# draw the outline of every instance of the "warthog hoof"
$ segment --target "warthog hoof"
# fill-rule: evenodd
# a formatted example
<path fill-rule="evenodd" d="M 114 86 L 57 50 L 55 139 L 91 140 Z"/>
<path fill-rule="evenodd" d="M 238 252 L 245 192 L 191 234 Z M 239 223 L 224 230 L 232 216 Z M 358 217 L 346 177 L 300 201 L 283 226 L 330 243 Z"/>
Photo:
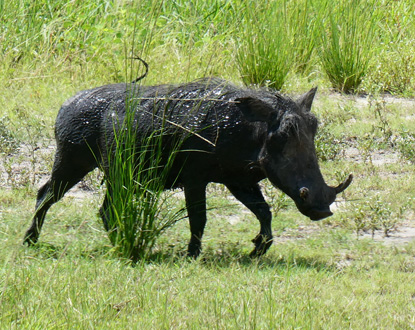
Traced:
<path fill-rule="evenodd" d="M 253 251 L 248 255 L 252 258 L 258 257 L 266 253 L 266 252 L 272 244 L 273 240 L 272 237 L 267 236 L 260 234 L 258 234 L 252 241 L 255 245 L 255 247 Z"/>

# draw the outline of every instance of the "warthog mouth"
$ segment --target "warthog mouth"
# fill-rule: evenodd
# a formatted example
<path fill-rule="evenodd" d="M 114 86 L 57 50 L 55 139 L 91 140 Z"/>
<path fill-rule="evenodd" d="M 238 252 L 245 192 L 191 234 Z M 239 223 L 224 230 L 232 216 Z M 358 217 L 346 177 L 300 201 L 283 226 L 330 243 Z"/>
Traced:
<path fill-rule="evenodd" d="M 311 209 L 304 213 L 307 216 L 312 220 L 315 221 L 321 220 L 330 216 L 334 214 L 331 212 L 329 207 L 326 208 L 322 209 Z"/>

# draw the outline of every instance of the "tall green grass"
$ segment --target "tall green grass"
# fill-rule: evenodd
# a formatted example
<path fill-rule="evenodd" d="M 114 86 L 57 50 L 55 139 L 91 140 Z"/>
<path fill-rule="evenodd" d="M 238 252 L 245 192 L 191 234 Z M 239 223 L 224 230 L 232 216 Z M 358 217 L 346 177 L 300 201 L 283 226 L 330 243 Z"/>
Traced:
<path fill-rule="evenodd" d="M 294 64 L 290 31 L 289 20 L 287 17 L 287 11 L 286 2 L 274 3 L 266 1 L 266 2 L 247 1 L 246 5 L 243 10 L 244 16 L 243 24 L 241 24 L 239 44 L 237 51 L 237 59 L 242 81 L 248 85 L 252 84 L 271 87 L 277 89 L 281 89 L 289 72 Z"/>
<path fill-rule="evenodd" d="M 322 17 L 321 22 L 320 41 L 319 54 L 323 69 L 327 75 L 333 87 L 340 92 L 349 93 L 356 92 L 368 70 L 370 62 L 378 44 L 375 42 L 379 32 L 378 22 L 380 17 L 376 6 L 376 2 L 370 1 L 363 2 L 359 0 L 345 0 L 339 2 L 336 6 L 332 6 L 332 2 L 328 2 L 324 4 L 324 11 L 328 12 L 327 16 Z"/>
<path fill-rule="evenodd" d="M 373 59 L 366 85 L 375 87 L 373 89 L 378 92 L 386 92 L 401 95 L 411 95 L 415 89 L 415 54 L 413 50 L 415 46 L 414 42 L 415 38 L 415 3 L 411 1 L 395 1 L 393 2 L 382 2 L 381 10 L 383 16 L 380 23 L 381 31 L 381 38 L 380 48 L 377 56 Z"/>
<path fill-rule="evenodd" d="M 242 8 L 243 18 L 238 34 L 237 60 L 242 80 L 246 85 L 266 86 L 280 90 L 283 86 L 289 73 L 294 69 L 302 74 L 309 67 L 315 46 L 315 25 L 316 21 L 309 1 L 292 2 L 279 0 L 261 2 L 247 1 Z"/>
<path fill-rule="evenodd" d="M 139 86 L 133 84 L 127 96 L 125 117 L 114 119 L 114 140 L 108 147 L 108 167 L 105 181 L 107 188 L 106 196 L 109 233 L 109 237 L 115 249 L 122 257 L 130 259 L 134 262 L 149 257 L 158 238 L 164 231 L 183 218 L 184 209 L 170 208 L 167 197 L 163 194 L 167 181 L 170 177 L 170 170 L 180 148 L 180 142 L 167 132 L 166 107 L 158 110 L 154 109 L 154 130 L 146 131 L 145 125 L 140 125 Z M 166 143 L 167 139 L 169 148 L 167 151 Z"/>
<path fill-rule="evenodd" d="M 414 4 L 411 0 L 371 2 L 344 0 L 329 2 L 325 0 L 304 0 L 293 2 L 282 0 L 269 0 L 262 2 L 235 0 L 179 1 L 112 1 L 106 0 L 77 2 L 38 0 L 2 2 L 0 38 L 1 76 L 12 77 L 27 75 L 37 77 L 53 75 L 47 63 L 52 60 L 61 78 L 68 76 L 71 81 L 83 80 L 94 83 L 126 80 L 126 61 L 134 49 L 137 55 L 144 44 L 147 49 L 146 58 L 152 67 L 147 82 L 185 81 L 208 75 L 217 75 L 250 84 L 266 85 L 280 90 L 288 79 L 304 78 L 308 79 L 327 79 L 329 84 L 337 90 L 346 92 L 373 91 L 385 91 L 402 94 L 410 94 L 414 87 L 415 63 L 412 49 L 415 29 Z"/>

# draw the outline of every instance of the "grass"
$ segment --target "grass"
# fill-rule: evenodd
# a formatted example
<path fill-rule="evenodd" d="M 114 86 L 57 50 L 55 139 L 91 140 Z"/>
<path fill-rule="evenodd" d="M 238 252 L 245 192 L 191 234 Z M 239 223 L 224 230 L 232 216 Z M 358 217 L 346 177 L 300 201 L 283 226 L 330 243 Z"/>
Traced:
<path fill-rule="evenodd" d="M 248 1 L 246 7 L 242 9 L 245 14 L 245 18 L 239 32 L 240 38 L 238 41 L 239 46 L 237 55 L 237 59 L 242 80 L 247 85 L 266 86 L 280 90 L 284 84 L 288 74 L 294 65 L 294 59 L 291 55 L 292 51 L 292 43 L 290 39 L 290 33 L 291 23 L 287 17 L 287 5 L 284 1 L 281 6 L 275 6 L 268 2 L 262 3 L 253 2 Z"/>
<path fill-rule="evenodd" d="M 112 144 L 108 146 L 108 167 L 105 178 L 107 190 L 105 198 L 110 202 L 105 208 L 109 231 L 109 237 L 115 248 L 122 257 L 130 259 L 134 262 L 148 258 L 159 236 L 183 217 L 184 209 L 174 210 L 174 206 L 168 203 L 168 198 L 163 193 L 168 179 L 169 173 L 180 147 L 180 143 L 168 133 L 167 105 L 164 109 L 153 109 L 153 116 L 158 117 L 154 123 L 157 128 L 153 131 L 142 134 L 137 134 L 138 128 L 145 129 L 140 122 L 141 118 L 136 113 L 140 87 L 135 84 L 128 96 L 124 118 L 120 117 L 113 122 L 115 134 Z M 166 157 L 164 143 L 168 137 L 170 141 L 171 149 Z"/>
<path fill-rule="evenodd" d="M 241 78 L 245 85 L 267 86 L 274 89 L 281 90 L 286 82 L 290 72 L 294 71 L 304 75 L 311 66 L 313 54 L 317 37 L 316 23 L 318 19 L 318 15 L 314 13 L 313 8 L 308 0 L 293 4 L 288 1 L 267 1 L 259 3 L 255 1 L 245 1 L 241 11 L 245 14 L 237 31 L 238 35 L 237 60 Z"/>
<path fill-rule="evenodd" d="M 186 1 L 162 2 L 113 2 L 108 0 L 78 3 L 74 2 L 37 0 L 39 1 L 3 2 L 2 30 L 0 37 L 2 60 L 2 75 L 12 79 L 8 84 L 18 81 L 59 75 L 60 80 L 81 81 L 98 84 L 105 77 L 106 82 L 132 80 L 138 68 L 125 58 L 144 54 L 151 67 L 147 83 L 154 83 L 162 76 L 164 81 L 181 82 L 208 75 L 218 75 L 235 80 L 241 78 L 246 83 L 254 83 L 288 89 L 291 79 L 315 79 L 321 77 L 339 91 L 367 92 L 388 92 L 413 96 L 414 57 L 412 44 L 414 27 L 413 4 L 410 0 L 378 3 L 374 10 L 366 10 L 351 0 L 338 1 L 336 6 L 330 5 L 330 11 L 325 0 L 311 1 L 305 0 L 298 4 L 274 0 L 258 4 L 248 1 L 194 1 L 190 7 Z M 51 72 L 50 61 L 60 69 Z M 353 87 L 341 86 L 351 80 Z M 257 33 L 258 29 L 267 33 Z"/>
<path fill-rule="evenodd" d="M 413 286 L 415 269 L 415 243 L 387 245 L 371 238 L 371 230 L 382 233 L 392 224 L 399 229 L 413 225 L 414 195 L 414 100 L 402 98 L 415 95 L 412 42 L 414 35 L 414 4 L 410 1 L 379 2 L 378 32 L 372 43 L 378 48 L 376 56 L 371 58 L 365 75 L 355 92 L 369 94 L 363 97 L 333 93 L 331 83 L 320 62 L 318 28 L 304 48 L 306 61 L 296 58 L 281 87 L 285 92 L 296 95 L 318 84 L 319 92 L 313 108 L 322 125 L 317 141 L 322 171 L 328 183 L 334 185 L 350 171 L 356 176 L 353 184 L 340 196 L 334 216 L 315 224 L 299 214 L 292 201 L 265 183 L 264 189 L 276 215 L 272 225 L 276 243 L 262 259 L 252 260 L 247 257 L 259 226 L 254 216 L 248 212 L 220 186 L 211 184 L 208 190 L 208 221 L 201 258 L 194 262 L 182 256 L 190 235 L 186 219 L 178 222 L 161 236 L 147 260 L 133 265 L 114 251 L 96 212 L 106 192 L 96 171 L 49 211 L 38 247 L 31 249 L 20 245 L 33 213 L 36 191 L 50 171 L 54 153 L 53 124 L 60 105 L 79 90 L 108 83 L 132 80 L 141 73 L 141 66 L 128 58 L 140 54 L 151 64 L 146 84 L 181 82 L 208 75 L 217 75 L 243 84 L 235 56 L 244 44 L 241 30 L 246 18 L 243 1 L 194 1 L 191 7 L 187 1 L 162 2 L 98 1 L 71 2 L 38 0 L 0 2 L 0 78 L 2 82 L 0 89 L 0 175 L 0 329 L 45 328 L 103 329 L 120 328 L 188 329 L 337 328 L 385 329 L 414 327 L 415 293 Z M 303 20 L 312 26 L 321 19 L 323 1 L 309 1 L 310 12 L 293 11 L 293 20 Z M 181 193 L 176 191 L 168 200 L 180 209 L 184 204 Z M 305 24 L 296 33 L 288 31 L 291 38 L 297 33 L 310 37 Z M 296 38 L 292 45 L 302 44 Z M 268 2 L 263 5 L 271 6 L 277 2 Z"/>
<path fill-rule="evenodd" d="M 29 249 L 20 245 L 34 206 L 35 186 L 1 187 L 0 239 L 2 243 L 0 293 L 0 324 L 5 328 L 115 328 L 132 326 L 160 329 L 203 328 L 285 328 L 290 327 L 387 329 L 413 326 L 414 297 L 415 243 L 389 246 L 355 234 L 357 222 L 353 216 L 358 208 L 387 207 L 396 215 L 404 199 L 410 206 L 399 218 L 394 218 L 399 229 L 403 219 L 411 219 L 414 174 L 413 165 L 397 158 L 396 163 L 375 165 L 363 159 L 357 160 L 337 156 L 334 160 L 322 162 L 322 171 L 329 183 L 334 184 L 342 174 L 335 171 L 354 172 L 356 181 L 345 193 L 345 206 L 335 212 L 335 216 L 314 224 L 300 215 L 290 199 L 282 200 L 279 192 L 267 186 L 267 196 L 279 212 L 273 223 L 275 243 L 267 255 L 256 261 L 246 257 L 252 247 L 249 239 L 254 237 L 258 227 L 257 220 L 218 186 L 210 185 L 208 193 L 208 224 L 204 239 L 204 250 L 200 259 L 193 261 L 183 257 L 189 235 L 187 221 L 181 221 L 162 235 L 148 261 L 133 265 L 115 255 L 96 212 L 104 194 L 98 179 L 89 179 L 90 191 L 77 190 L 83 195 L 70 194 L 50 210 L 38 248 Z M 374 127 L 380 123 L 369 103 L 362 107 L 354 100 L 337 97 L 333 117 L 338 118 L 344 109 L 349 113 L 341 120 L 329 121 L 335 136 L 365 138 L 362 129 L 346 130 L 358 115 Z M 317 98 L 315 110 L 320 117 L 333 108 L 333 99 L 323 95 Z M 388 119 L 406 116 L 407 109 L 387 104 L 384 109 Z M 375 224 L 369 216 L 377 210 L 365 211 L 362 221 L 369 233 Z M 373 143 L 369 153 L 390 152 L 390 146 Z M 385 204 L 369 204 L 368 196 L 374 200 L 380 195 Z M 392 130 L 398 129 L 403 121 L 389 121 Z M 177 204 L 184 205 L 180 194 L 176 191 Z"/>
<path fill-rule="evenodd" d="M 338 5 L 333 7 L 330 1 L 323 5 L 329 13 L 327 16 L 321 17 L 319 54 L 323 69 L 327 75 L 333 87 L 340 92 L 349 93 L 356 92 L 368 70 L 369 64 L 377 49 L 375 39 L 378 35 L 378 24 L 380 19 L 378 10 L 374 2 L 367 2 L 363 3 L 357 0 L 348 0 L 344 1 L 340 1 Z"/>
<path fill-rule="evenodd" d="M 201 260 L 194 262 L 173 253 L 166 253 L 165 257 L 132 266 L 111 256 L 109 248 L 96 241 L 88 241 L 95 235 L 89 230 L 76 230 L 73 243 L 54 237 L 55 243 L 32 250 L 21 247 L 9 240 L 3 240 L 9 252 L 2 269 L 1 322 L 9 328 L 54 328 L 63 327 L 95 329 L 131 326 L 160 329 L 171 328 L 279 328 L 294 327 L 317 328 L 386 328 L 404 327 L 413 324 L 413 275 L 415 264 L 410 260 L 414 252 L 414 245 L 393 249 L 365 240 L 355 240 L 343 232 L 324 227 L 307 239 L 298 239 L 281 244 L 258 262 L 232 251 L 232 246 L 224 240 L 222 253 L 208 249 Z M 222 226 L 220 220 L 213 220 L 212 226 Z M 236 234 L 226 237 L 228 242 Z M 101 240 L 106 236 L 100 232 Z"/>

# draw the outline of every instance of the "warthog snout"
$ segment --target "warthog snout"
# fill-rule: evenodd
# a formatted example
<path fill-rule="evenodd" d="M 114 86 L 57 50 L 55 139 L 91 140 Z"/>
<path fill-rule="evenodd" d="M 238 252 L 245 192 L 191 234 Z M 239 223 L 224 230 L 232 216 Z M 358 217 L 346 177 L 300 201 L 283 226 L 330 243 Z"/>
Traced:
<path fill-rule="evenodd" d="M 334 214 L 331 212 L 329 207 L 328 207 L 324 209 L 313 209 L 309 211 L 308 215 L 311 220 L 316 221 L 321 220 L 330 216 Z"/>

